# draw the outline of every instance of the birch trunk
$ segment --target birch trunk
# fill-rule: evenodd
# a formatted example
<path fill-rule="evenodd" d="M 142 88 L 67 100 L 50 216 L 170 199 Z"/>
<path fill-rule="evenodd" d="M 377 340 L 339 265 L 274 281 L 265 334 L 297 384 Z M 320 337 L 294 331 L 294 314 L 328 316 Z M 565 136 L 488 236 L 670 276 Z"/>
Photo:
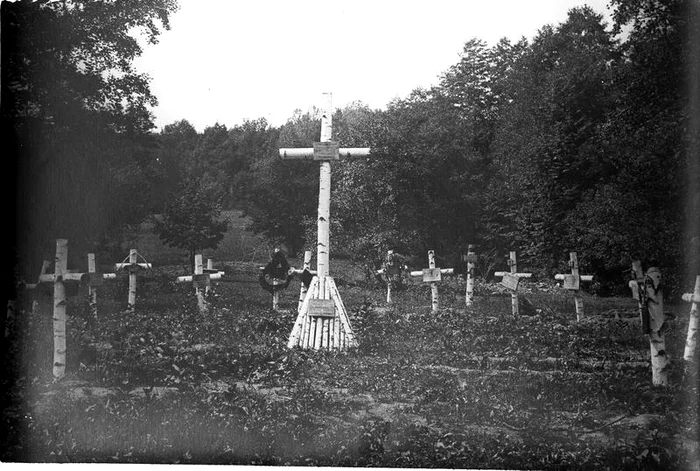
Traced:
<path fill-rule="evenodd" d="M 647 270 L 647 277 L 651 280 L 647 284 L 647 292 L 651 331 L 649 336 L 650 340 L 650 345 L 652 369 L 652 380 L 654 385 L 666 386 L 668 382 L 667 377 L 667 373 L 668 357 L 665 346 L 665 340 L 663 330 L 664 319 L 663 304 L 663 292 L 661 284 L 661 274 L 658 268 L 652 267 Z"/>
<path fill-rule="evenodd" d="M 90 307 L 93 318 L 97 320 L 97 287 L 92 286 L 88 286 L 88 291 Z M 88 253 L 88 273 L 96 273 L 95 253 Z"/>
<path fill-rule="evenodd" d="M 473 250 L 473 246 L 469 244 L 467 255 L 469 259 L 467 263 L 467 274 L 466 283 L 465 302 L 467 307 L 472 306 L 473 302 L 474 294 L 474 281 L 473 274 L 475 263 L 471 261 L 475 254 Z"/>
<path fill-rule="evenodd" d="M 66 299 L 65 286 L 62 279 L 62 275 L 67 272 L 67 261 L 68 241 L 65 239 L 57 239 L 56 244 L 56 250 L 54 292 L 53 298 L 54 302 L 53 319 L 54 352 L 53 359 L 53 377 L 60 378 L 65 375 L 66 361 Z"/>
<path fill-rule="evenodd" d="M 207 308 L 203 293 L 201 287 L 196 287 L 195 290 L 198 306 L 200 313 L 204 313 L 207 312 Z M 195 254 L 195 268 L 194 275 L 200 275 L 204 273 L 203 268 L 203 258 L 201 254 Z"/>
<path fill-rule="evenodd" d="M 208 269 L 210 274 L 213 269 L 213 260 L 212 258 L 208 258 L 207 261 L 207 271 Z M 205 289 L 205 295 L 207 295 L 210 293 L 211 289 L 211 287 L 210 286 L 206 286 Z"/>
<path fill-rule="evenodd" d="M 437 282 L 431 282 L 430 287 L 431 285 L 431 291 L 432 311 L 434 312 L 439 310 L 439 298 L 438 287 Z M 434 251 L 430 250 L 428 253 L 429 261 L 429 269 L 435 269 Z"/>
<path fill-rule="evenodd" d="M 519 304 L 518 295 L 517 291 L 513 291 L 511 294 L 512 313 L 515 317 L 519 315 Z M 510 251 L 510 266 L 511 264 L 510 270 L 512 274 L 517 274 L 517 257 L 515 251 Z"/>
<path fill-rule="evenodd" d="M 574 296 L 575 308 L 577 319 L 580 322 L 584 314 L 583 300 L 579 293 L 579 290 L 574 290 Z M 572 268 L 572 276 L 580 277 L 577 257 L 577 252 L 570 252 L 570 260 Z"/>
<path fill-rule="evenodd" d="M 320 162 L 319 179 L 319 196 L 317 230 L 318 234 L 317 249 L 317 275 L 321 281 L 322 289 L 324 285 L 324 278 L 329 275 L 329 263 L 330 241 L 329 232 L 330 210 L 331 174 L 331 164 L 327 161 Z M 331 141 L 332 131 L 332 95 L 325 92 L 324 97 L 325 100 L 321 123 L 321 135 L 320 142 L 327 142 Z"/>
<path fill-rule="evenodd" d="M 128 309 L 132 311 L 135 310 L 136 296 L 137 285 L 136 272 L 133 270 L 129 270 L 129 282 L 128 305 Z M 129 263 L 133 265 L 137 263 L 137 253 L 136 249 L 130 249 L 129 259 Z"/>
<path fill-rule="evenodd" d="M 700 274 L 696 279 L 693 293 L 689 298 L 692 303 L 690 312 L 688 330 L 684 354 L 684 361 L 690 361 L 693 359 L 696 347 L 698 323 L 698 305 L 700 302 Z M 687 299 L 684 294 L 684 299 Z"/>

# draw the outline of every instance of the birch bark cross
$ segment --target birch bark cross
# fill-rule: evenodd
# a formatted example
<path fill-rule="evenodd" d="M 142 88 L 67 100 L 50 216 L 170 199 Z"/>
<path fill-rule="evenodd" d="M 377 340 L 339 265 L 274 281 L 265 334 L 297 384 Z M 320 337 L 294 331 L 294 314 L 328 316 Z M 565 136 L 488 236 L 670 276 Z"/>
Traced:
<path fill-rule="evenodd" d="M 569 265 L 571 268 L 571 274 L 555 274 L 555 280 L 564 280 L 563 288 L 573 291 L 574 295 L 575 307 L 578 322 L 584 314 L 583 298 L 579 295 L 580 284 L 582 281 L 589 282 L 593 280 L 593 275 L 580 275 L 578 261 L 576 252 L 570 252 L 570 258 Z"/>
<path fill-rule="evenodd" d="M 220 280 L 224 274 L 224 271 L 214 270 L 213 267 L 213 263 L 206 269 L 203 268 L 203 258 L 201 254 L 195 254 L 195 260 L 194 275 L 186 275 L 177 277 L 177 282 L 179 283 L 192 282 L 195 289 L 195 294 L 197 298 L 199 311 L 205 314 L 208 310 L 205 298 L 202 292 L 202 288 L 205 288 L 205 294 L 211 285 L 211 280 Z"/>
<path fill-rule="evenodd" d="M 443 269 L 435 267 L 435 258 L 433 249 L 428 251 L 429 268 L 418 271 L 411 271 L 410 276 L 422 276 L 422 282 L 430 283 L 431 289 L 431 299 L 432 311 L 434 312 L 439 310 L 439 296 L 437 282 L 441 281 L 441 275 L 454 275 L 454 268 L 449 268 Z"/>
<path fill-rule="evenodd" d="M 493 276 L 502 277 L 501 284 L 511 291 L 511 296 L 512 314 L 515 316 L 519 315 L 519 301 L 518 292 L 519 282 L 521 278 L 530 278 L 533 273 L 517 273 L 517 255 L 515 251 L 511 251 L 509 255 L 508 264 L 510 267 L 510 272 L 495 272 Z"/>
<path fill-rule="evenodd" d="M 122 270 L 128 271 L 129 275 L 128 309 L 132 312 L 135 308 L 136 298 L 137 280 L 136 275 L 140 271 L 152 268 L 152 265 L 146 261 L 142 255 L 138 253 L 136 249 L 130 249 L 130 254 L 125 260 L 120 263 L 115 264 L 115 268 L 117 271 Z M 139 264 L 138 258 L 139 256 L 144 261 Z"/>
<path fill-rule="evenodd" d="M 65 376 L 66 362 L 66 326 L 67 316 L 66 311 L 67 299 L 65 283 L 81 283 L 92 287 L 100 284 L 103 279 L 113 278 L 112 274 L 102 274 L 94 272 L 94 266 L 89 268 L 88 274 L 69 271 L 67 266 L 68 260 L 68 241 L 64 239 L 56 239 L 56 248 L 55 265 L 54 274 L 46 273 L 49 264 L 45 261 L 38 279 L 39 284 L 44 283 L 53 283 L 53 334 L 54 348 L 53 377 L 58 378 Z"/>
<path fill-rule="evenodd" d="M 369 155 L 370 148 L 340 148 L 338 142 L 332 140 L 332 95 L 326 92 L 322 112 L 320 142 L 313 143 L 313 148 L 281 148 L 278 153 L 283 160 L 299 159 L 319 161 L 319 195 L 317 225 L 317 274 L 312 281 L 289 340 L 288 347 L 298 346 L 317 349 L 343 349 L 357 344 L 348 320 L 347 315 L 334 282 L 329 273 L 330 243 L 329 229 L 330 225 L 331 167 L 331 161 L 337 161 L 342 157 L 364 157 Z M 311 300 L 333 300 L 332 304 L 325 302 L 316 302 Z"/>

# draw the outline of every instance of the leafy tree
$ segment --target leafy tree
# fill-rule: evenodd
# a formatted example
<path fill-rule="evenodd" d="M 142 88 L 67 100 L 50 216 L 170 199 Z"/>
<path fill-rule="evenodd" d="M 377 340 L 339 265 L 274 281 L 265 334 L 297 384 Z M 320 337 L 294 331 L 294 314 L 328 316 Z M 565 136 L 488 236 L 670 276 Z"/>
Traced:
<path fill-rule="evenodd" d="M 244 209 L 244 213 L 252 219 L 251 229 L 273 240 L 286 245 L 290 254 L 294 256 L 305 245 L 303 219 L 313 215 L 317 206 L 318 180 L 318 164 L 310 161 L 288 161 L 280 159 L 278 152 L 279 147 L 309 147 L 315 141 L 319 141 L 320 129 L 320 121 L 314 114 L 297 111 L 279 131 L 263 127 L 250 125 L 240 131 L 238 145 L 263 144 L 256 150 L 241 146 L 239 149 L 250 149 L 247 153 L 249 157 L 246 170 L 239 172 L 234 181 L 236 188 L 232 188 L 232 193 L 235 197 L 235 204 Z M 234 165 L 238 165 L 239 161 L 229 161 Z"/>
<path fill-rule="evenodd" d="M 587 6 L 570 10 L 567 21 L 556 27 L 544 26 L 525 52 L 521 54 L 503 79 L 508 94 L 502 110 L 492 146 L 494 174 L 486 204 L 488 214 L 487 223 L 492 231 L 506 236 L 503 241 L 522 254 L 524 259 L 531 258 L 546 276 L 565 259 L 568 251 L 578 247 L 578 241 L 568 236 L 570 226 L 581 222 L 572 219 L 580 202 L 592 197 L 601 179 L 606 177 L 610 167 L 598 136 L 611 105 L 612 77 L 611 65 L 616 59 L 615 45 L 600 16 Z"/>
<path fill-rule="evenodd" d="M 172 199 L 165 207 L 163 214 L 155 219 L 154 229 L 164 243 L 170 246 L 184 249 L 188 251 L 192 267 L 194 268 L 194 257 L 200 250 L 217 247 L 228 227 L 228 220 L 221 219 L 221 200 L 213 189 L 204 186 L 201 179 L 192 178 L 183 183 L 181 190 L 172 195 Z"/>
<path fill-rule="evenodd" d="M 23 277 L 34 277 L 42 258 L 51 256 L 52 241 L 58 237 L 69 238 L 71 245 L 71 257 L 103 240 L 125 223 L 138 221 L 148 210 L 146 187 L 151 176 L 154 147 L 145 134 L 152 126 L 148 107 L 156 102 L 148 87 L 148 78 L 132 69 L 132 60 L 142 52 L 135 35 L 139 34 L 153 44 L 161 30 L 169 28 L 168 17 L 177 7 L 175 0 L 150 0 L 142 2 L 99 2 L 72 0 L 60 2 L 20 0 L 16 2 L 2 2 L 2 107 L 0 115 L 5 157 L 15 167 L 5 174 L 9 188 L 16 188 L 17 213 L 9 215 L 16 220 L 18 264 Z M 129 191 L 132 186 L 139 186 L 140 192 Z M 130 198 L 114 198 L 126 194 Z M 135 200 L 140 193 L 144 199 Z"/>

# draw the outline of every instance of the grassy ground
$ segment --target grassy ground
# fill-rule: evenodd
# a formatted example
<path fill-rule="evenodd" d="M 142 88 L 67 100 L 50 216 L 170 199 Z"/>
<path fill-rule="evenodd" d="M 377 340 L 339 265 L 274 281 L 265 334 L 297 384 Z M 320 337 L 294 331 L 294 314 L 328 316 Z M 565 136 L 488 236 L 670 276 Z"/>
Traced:
<path fill-rule="evenodd" d="M 212 254 L 227 275 L 210 296 L 210 312 L 199 314 L 190 286 L 175 284 L 174 278 L 187 272 L 177 254 L 159 253 L 151 236 L 153 260 L 171 260 L 141 275 L 136 312 L 126 312 L 127 282 L 123 275 L 100 290 L 98 318 L 90 317 L 82 292 L 69 302 L 68 375 L 59 382 L 51 379 L 51 297 L 39 296 L 40 310 L 27 309 L 12 330 L 5 379 L 2 461 L 63 462 L 216 463 L 238 464 L 529 469 L 697 469 L 697 371 L 685 368 L 682 359 L 688 306 L 668 306 L 678 317 L 669 322 L 666 338 L 671 360 L 668 388 L 651 387 L 647 339 L 641 332 L 631 299 L 585 297 L 586 317 L 576 323 L 572 298 L 555 288 L 526 295 L 540 311 L 536 316 L 512 317 L 509 296 L 494 295 L 496 286 L 479 284 L 474 307 L 463 307 L 464 284 L 450 279 L 440 284 L 442 310 L 431 313 L 428 287 L 416 281 L 394 294 L 395 304 L 387 307 L 383 287 L 366 282 L 360 270 L 345 261 L 332 260 L 331 268 L 360 344 L 356 350 L 340 353 L 288 350 L 286 345 L 296 314 L 300 283 L 296 279 L 281 296 L 281 312 L 272 312 L 270 296 L 257 285 L 258 266 L 268 257 L 264 246 L 257 261 L 246 243 L 239 245 L 239 256 Z"/>

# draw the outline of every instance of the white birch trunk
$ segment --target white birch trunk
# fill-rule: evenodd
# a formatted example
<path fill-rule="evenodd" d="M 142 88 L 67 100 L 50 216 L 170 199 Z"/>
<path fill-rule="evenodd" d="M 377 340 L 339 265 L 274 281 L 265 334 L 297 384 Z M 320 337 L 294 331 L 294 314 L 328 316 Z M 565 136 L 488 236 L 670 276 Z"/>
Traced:
<path fill-rule="evenodd" d="M 203 293 L 201 287 L 196 287 L 195 292 L 197 299 L 198 307 L 200 312 L 203 313 L 207 312 L 207 308 Z M 194 275 L 200 275 L 204 273 L 203 268 L 203 258 L 201 254 L 195 254 L 195 266 Z"/>
<path fill-rule="evenodd" d="M 697 340 L 698 318 L 698 305 L 700 302 L 700 274 L 696 279 L 693 293 L 689 296 L 685 295 L 683 297 L 684 300 L 688 300 L 692 302 L 689 319 L 688 330 L 684 354 L 684 361 L 690 361 L 693 359 L 696 347 Z"/>
<path fill-rule="evenodd" d="M 519 304 L 518 295 L 517 291 L 513 291 L 511 294 L 512 313 L 515 317 L 519 315 Z M 510 251 L 510 271 L 513 275 L 517 273 L 517 257 L 515 251 Z"/>
<path fill-rule="evenodd" d="M 67 261 L 68 241 L 65 239 L 57 239 L 56 243 L 55 276 L 53 302 L 54 300 L 53 319 L 54 353 L 53 358 L 53 376 L 56 378 L 61 378 L 65 375 L 66 361 L 66 299 L 65 286 L 62 279 L 62 275 L 67 272 Z"/>
<path fill-rule="evenodd" d="M 431 297 L 432 311 L 434 312 L 439 310 L 439 298 L 438 287 L 437 282 L 430 282 L 431 290 Z M 434 251 L 430 250 L 428 253 L 429 263 L 429 269 L 435 269 Z"/>
<path fill-rule="evenodd" d="M 135 270 L 129 270 L 129 281 L 128 304 L 128 309 L 132 311 L 135 309 L 136 298 L 137 282 L 137 276 Z M 129 260 L 129 264 L 137 264 L 137 253 L 136 249 L 130 249 Z"/>
<path fill-rule="evenodd" d="M 667 374 L 668 357 L 665 346 L 665 340 L 663 332 L 664 315 L 663 306 L 663 291 L 661 285 L 661 274 L 658 268 L 654 267 L 650 267 L 647 271 L 647 276 L 651 279 L 652 283 L 647 283 L 648 308 L 649 310 L 651 331 L 649 336 L 650 340 L 650 347 L 652 370 L 652 380 L 654 385 L 663 386 L 668 385 Z"/>
<path fill-rule="evenodd" d="M 213 260 L 212 258 L 208 258 L 207 261 L 207 271 L 208 269 L 210 274 L 212 269 L 213 271 Z M 205 289 L 205 295 L 207 295 L 210 293 L 211 289 L 211 287 L 210 286 L 206 286 Z"/>
<path fill-rule="evenodd" d="M 88 290 L 90 307 L 93 318 L 97 320 L 97 287 L 93 286 L 88 286 Z M 96 269 L 95 254 L 93 253 L 88 253 L 88 273 L 95 273 Z"/>
<path fill-rule="evenodd" d="M 319 181 L 319 192 L 318 215 L 317 230 L 318 234 L 317 249 L 317 270 L 319 279 L 323 288 L 324 283 L 323 279 L 329 275 L 329 263 L 330 241 L 329 232 L 330 210 L 331 182 L 331 164 L 327 161 L 320 162 Z M 332 131 L 332 95 L 325 92 L 324 97 L 325 102 L 321 122 L 321 135 L 320 142 L 327 142 L 331 141 Z"/>
<path fill-rule="evenodd" d="M 583 298 L 580 295 L 579 290 L 574 290 L 574 296 L 575 308 L 577 319 L 580 322 L 584 314 Z M 580 277 L 577 257 L 577 252 L 570 252 L 570 260 L 572 268 L 572 276 Z"/>
<path fill-rule="evenodd" d="M 471 307 L 473 303 L 474 291 L 474 284 L 473 273 L 475 264 L 470 260 L 475 254 L 473 250 L 473 246 L 469 244 L 468 248 L 467 255 L 470 259 L 467 263 L 467 274 L 466 283 L 465 302 L 467 307 Z"/>

